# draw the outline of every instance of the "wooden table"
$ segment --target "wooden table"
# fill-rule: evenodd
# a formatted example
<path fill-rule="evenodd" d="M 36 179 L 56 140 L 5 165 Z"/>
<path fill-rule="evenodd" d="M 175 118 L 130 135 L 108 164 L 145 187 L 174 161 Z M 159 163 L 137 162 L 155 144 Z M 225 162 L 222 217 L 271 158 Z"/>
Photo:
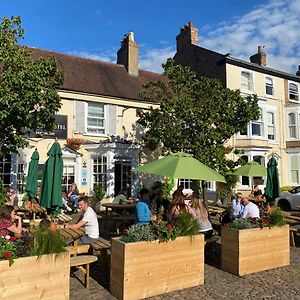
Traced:
<path fill-rule="evenodd" d="M 116 203 L 103 203 L 102 206 L 106 208 L 104 216 L 102 217 L 102 221 L 104 221 L 104 227 L 106 230 L 107 226 L 107 221 L 111 220 L 115 222 L 115 227 L 117 234 L 118 232 L 118 225 L 128 222 L 130 223 L 134 223 L 135 219 L 134 211 L 135 209 L 136 203 L 126 203 L 122 204 Z M 111 208 L 113 214 L 109 214 L 109 208 Z"/>
<path fill-rule="evenodd" d="M 85 230 L 83 229 L 75 229 L 65 228 L 61 228 L 60 230 L 60 234 L 63 236 L 66 241 L 69 241 L 69 244 L 73 244 L 75 251 L 78 247 L 78 241 L 81 237 L 85 235 Z"/>
<path fill-rule="evenodd" d="M 264 202 L 265 204 L 265 199 L 256 197 L 248 197 L 248 200 L 252 202 L 253 202 L 259 206 L 263 206 Z"/>

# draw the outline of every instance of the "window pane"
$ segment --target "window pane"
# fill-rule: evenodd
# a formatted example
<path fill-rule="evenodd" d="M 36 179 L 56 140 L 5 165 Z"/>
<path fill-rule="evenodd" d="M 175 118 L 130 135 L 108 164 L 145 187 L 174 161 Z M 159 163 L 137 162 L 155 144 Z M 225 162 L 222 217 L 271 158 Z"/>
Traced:
<path fill-rule="evenodd" d="M 290 100 L 298 101 L 299 100 L 298 93 L 298 86 L 296 84 L 292 83 L 290 83 L 289 86 L 289 96 Z"/>
<path fill-rule="evenodd" d="M 105 127 L 104 129 L 105 124 L 105 120 L 104 105 L 102 104 L 90 102 L 88 105 L 87 125 L 87 131 L 88 133 L 97 134 L 105 134 Z"/>
<path fill-rule="evenodd" d="M 289 116 L 289 125 L 295 125 L 296 123 L 295 118 L 295 114 L 294 113 L 290 113 Z"/>
<path fill-rule="evenodd" d="M 298 170 L 298 157 L 296 156 L 291 156 L 291 168 L 294 170 Z"/>
<path fill-rule="evenodd" d="M 257 123 L 252 123 L 252 135 L 259 136 L 263 135 L 262 134 L 261 129 L 261 124 Z"/>
<path fill-rule="evenodd" d="M 292 183 L 298 183 L 299 181 L 299 174 L 298 176 L 299 172 L 295 170 L 292 170 L 291 173 L 291 177 Z"/>

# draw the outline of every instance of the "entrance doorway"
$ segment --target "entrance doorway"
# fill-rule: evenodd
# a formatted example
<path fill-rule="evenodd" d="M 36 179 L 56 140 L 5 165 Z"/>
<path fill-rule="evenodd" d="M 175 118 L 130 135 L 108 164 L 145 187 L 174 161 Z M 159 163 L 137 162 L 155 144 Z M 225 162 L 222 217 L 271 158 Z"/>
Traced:
<path fill-rule="evenodd" d="M 126 160 L 122 161 L 120 160 L 115 162 L 115 179 L 114 192 L 116 196 L 122 189 L 126 189 L 126 196 L 127 198 L 131 197 L 131 169 L 132 169 L 130 161 Z"/>

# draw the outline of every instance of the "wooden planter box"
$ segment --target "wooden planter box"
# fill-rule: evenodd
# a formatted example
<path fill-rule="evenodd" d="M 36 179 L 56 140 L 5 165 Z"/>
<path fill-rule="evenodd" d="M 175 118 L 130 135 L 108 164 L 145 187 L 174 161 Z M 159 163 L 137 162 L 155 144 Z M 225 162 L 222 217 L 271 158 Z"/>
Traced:
<path fill-rule="evenodd" d="M 157 241 L 149 242 L 123 243 L 118 238 L 112 239 L 111 256 L 110 287 L 111 293 L 119 299 L 140 299 L 191 287 L 204 284 L 204 235 L 198 235 L 193 237 L 179 237 L 173 241 L 161 243 Z"/>
<path fill-rule="evenodd" d="M 68 252 L 64 253 L 35 256 L 15 259 L 13 265 L 9 266 L 8 261 L 0 261 L 0 299 L 24 299 L 69 299 L 70 273 L 70 256 Z"/>
<path fill-rule="evenodd" d="M 258 228 L 238 230 L 224 227 L 222 229 L 222 259 L 221 261 L 222 269 L 229 272 L 240 276 L 257 272 L 271 269 L 288 265 L 290 264 L 289 226 L 286 225 L 281 227 L 264 228 L 262 229 Z"/>

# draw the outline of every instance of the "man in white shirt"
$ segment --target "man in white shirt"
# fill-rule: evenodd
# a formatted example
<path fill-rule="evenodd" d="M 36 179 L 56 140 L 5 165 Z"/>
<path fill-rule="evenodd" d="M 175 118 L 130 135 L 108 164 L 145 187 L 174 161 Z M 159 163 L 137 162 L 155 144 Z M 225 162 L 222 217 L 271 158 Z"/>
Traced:
<path fill-rule="evenodd" d="M 246 197 L 243 197 L 241 201 L 244 206 L 244 210 L 242 216 L 242 218 L 260 218 L 259 211 L 259 209 L 257 205 L 249 201 L 250 200 Z"/>
<path fill-rule="evenodd" d="M 78 223 L 74 224 L 64 225 L 64 228 L 77 229 L 82 228 L 84 229 L 86 234 L 78 240 L 78 244 L 89 244 L 94 242 L 98 239 L 99 235 L 99 226 L 97 216 L 93 209 L 90 206 L 89 202 L 88 197 L 83 197 L 79 199 L 78 204 L 79 209 L 83 212 L 83 214 Z"/>

